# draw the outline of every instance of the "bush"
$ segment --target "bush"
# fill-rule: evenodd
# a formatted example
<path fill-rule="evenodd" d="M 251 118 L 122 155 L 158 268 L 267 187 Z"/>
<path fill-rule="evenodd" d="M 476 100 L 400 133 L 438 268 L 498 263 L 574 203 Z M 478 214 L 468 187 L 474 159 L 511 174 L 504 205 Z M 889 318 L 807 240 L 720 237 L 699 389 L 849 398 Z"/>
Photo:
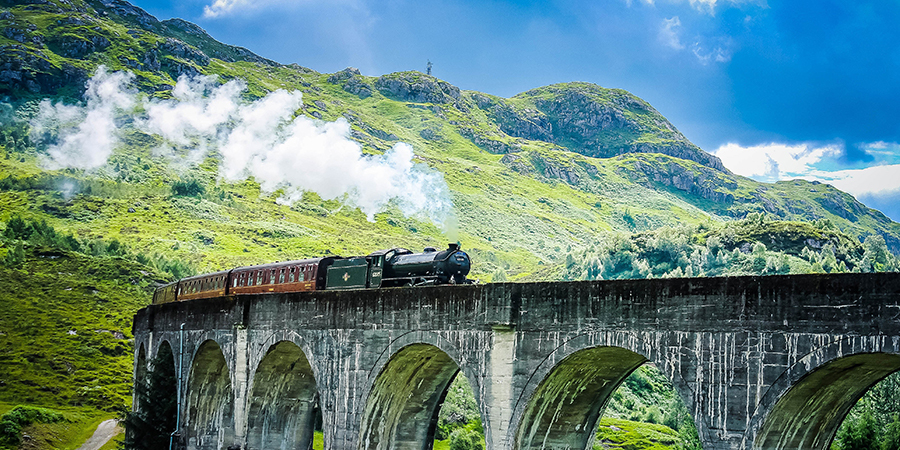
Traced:
<path fill-rule="evenodd" d="M 179 181 L 172 184 L 172 192 L 174 196 L 199 196 L 205 193 L 205 189 L 202 184 L 195 180 L 191 180 L 189 181 Z"/>
<path fill-rule="evenodd" d="M 24 250 L 23 244 L 20 242 L 15 245 L 15 247 L 8 251 L 2 260 L 3 265 L 12 268 L 16 267 L 23 263 L 26 257 Z"/>
<path fill-rule="evenodd" d="M 33 232 L 32 228 L 22 219 L 18 216 L 13 216 L 7 223 L 4 232 L 4 237 L 13 240 L 27 240 Z"/>
<path fill-rule="evenodd" d="M 48 409 L 28 406 L 18 406 L 0 417 L 0 442 L 10 446 L 17 446 L 21 436 L 21 432 L 23 428 L 33 423 L 55 423 L 62 422 L 66 420 L 62 414 L 56 411 Z"/>
<path fill-rule="evenodd" d="M 475 428 L 477 426 L 471 422 L 470 425 L 456 430 L 451 434 L 449 446 L 451 450 L 485 450 L 485 444 L 483 434 L 478 432 Z"/>

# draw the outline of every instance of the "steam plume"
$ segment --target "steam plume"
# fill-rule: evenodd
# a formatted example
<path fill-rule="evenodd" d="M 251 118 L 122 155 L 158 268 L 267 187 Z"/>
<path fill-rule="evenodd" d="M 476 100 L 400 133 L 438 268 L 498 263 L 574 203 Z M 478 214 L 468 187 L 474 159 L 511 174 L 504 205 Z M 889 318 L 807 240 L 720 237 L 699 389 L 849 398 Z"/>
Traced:
<path fill-rule="evenodd" d="M 71 167 L 83 169 L 93 169 L 104 165 L 119 141 L 116 117 L 135 105 L 135 94 L 126 87 L 134 77 L 130 72 L 108 72 L 102 65 L 93 78 L 88 81 L 85 94 L 85 105 L 67 105 L 60 103 L 54 104 L 45 99 L 40 103 L 38 113 L 31 121 L 31 136 L 36 143 L 48 144 L 47 151 L 49 157 L 48 164 L 51 168 Z"/>
<path fill-rule="evenodd" d="M 366 156 L 358 143 L 350 139 L 350 125 L 343 118 L 331 123 L 293 115 L 302 105 L 302 93 L 278 90 L 252 103 L 242 101 L 240 95 L 246 88 L 245 82 L 234 80 L 219 86 L 215 77 L 179 77 L 170 100 L 140 100 L 127 86 L 134 76 L 124 72 L 109 73 L 102 67 L 88 83 L 85 105 L 53 105 L 45 99 L 32 125 L 37 135 L 53 138 L 48 149 L 51 166 L 91 169 L 104 165 L 118 141 L 119 123 L 131 122 L 141 131 L 161 137 L 165 144 L 156 152 L 174 158 L 187 152 L 187 162 L 198 162 L 213 148 L 222 154 L 219 176 L 231 182 L 253 176 L 268 193 L 282 188 L 284 194 L 278 201 L 290 203 L 299 200 L 304 191 L 314 191 L 324 199 L 339 199 L 360 208 L 370 220 L 388 204 L 396 204 L 407 215 L 423 213 L 437 224 L 442 224 L 453 210 L 448 188 L 441 174 L 424 164 L 415 163 L 413 148 L 400 142 L 382 156 Z M 142 114 L 134 113 L 134 105 L 142 105 Z"/>

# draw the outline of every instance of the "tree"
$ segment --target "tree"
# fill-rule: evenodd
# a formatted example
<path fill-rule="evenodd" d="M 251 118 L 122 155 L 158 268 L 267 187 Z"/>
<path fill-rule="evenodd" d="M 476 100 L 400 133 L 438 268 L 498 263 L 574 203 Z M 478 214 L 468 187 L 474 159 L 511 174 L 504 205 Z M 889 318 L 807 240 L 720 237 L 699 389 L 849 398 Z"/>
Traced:
<path fill-rule="evenodd" d="M 838 432 L 839 446 L 840 450 L 872 450 L 877 448 L 877 433 L 875 419 L 870 411 L 866 410 L 862 414 L 853 416 L 846 419 L 850 421 L 849 426 L 841 427 Z"/>
<path fill-rule="evenodd" d="M 23 244 L 20 242 L 15 245 L 13 249 L 9 250 L 3 259 L 3 264 L 8 267 L 15 267 L 21 264 L 25 260 L 26 256 L 24 251 Z"/>
<path fill-rule="evenodd" d="M 135 380 L 135 400 L 137 407 L 134 411 L 127 413 L 124 422 L 126 430 L 126 437 L 122 445 L 125 450 L 155 450 L 168 448 L 171 434 L 175 429 L 177 401 L 176 397 L 177 387 L 177 378 L 172 350 L 165 344 L 160 349 L 156 357 L 151 363 L 151 367 L 145 380 Z"/>
<path fill-rule="evenodd" d="M 32 228 L 22 219 L 18 216 L 13 216 L 7 223 L 6 228 L 4 231 L 4 237 L 13 240 L 27 240 L 33 232 Z"/>
<path fill-rule="evenodd" d="M 887 427 L 882 438 L 881 450 L 900 450 L 900 415 L 894 413 L 893 420 Z"/>

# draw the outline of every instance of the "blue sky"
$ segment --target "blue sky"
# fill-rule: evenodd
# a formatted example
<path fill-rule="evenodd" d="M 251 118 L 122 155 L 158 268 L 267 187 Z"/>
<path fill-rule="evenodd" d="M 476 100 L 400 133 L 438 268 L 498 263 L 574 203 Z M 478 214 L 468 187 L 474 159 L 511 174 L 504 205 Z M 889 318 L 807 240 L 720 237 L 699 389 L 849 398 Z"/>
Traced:
<path fill-rule="evenodd" d="M 198 24 L 221 42 L 242 46 L 280 63 L 297 63 L 321 72 L 335 72 L 351 65 L 372 76 L 403 70 L 424 70 L 427 60 L 434 62 L 433 74 L 461 88 L 508 97 L 532 88 L 558 82 L 589 81 L 605 87 L 625 89 L 650 102 L 696 145 L 720 156 L 731 171 L 765 181 L 796 178 L 815 179 L 833 184 L 900 221 L 900 3 L 895 0 L 862 1 L 800 0 L 783 1 L 747 0 L 443 1 L 433 0 L 134 0 L 135 4 L 161 19 L 179 17 Z"/>

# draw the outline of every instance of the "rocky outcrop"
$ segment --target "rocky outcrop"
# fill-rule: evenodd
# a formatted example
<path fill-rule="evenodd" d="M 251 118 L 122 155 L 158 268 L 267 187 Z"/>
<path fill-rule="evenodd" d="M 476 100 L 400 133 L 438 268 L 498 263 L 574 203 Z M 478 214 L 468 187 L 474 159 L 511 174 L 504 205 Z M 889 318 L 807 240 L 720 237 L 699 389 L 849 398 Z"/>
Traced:
<path fill-rule="evenodd" d="M 512 170 L 523 175 L 530 175 L 536 173 L 548 179 L 553 179 L 560 180 L 574 186 L 579 184 L 582 178 L 583 173 L 579 173 L 578 166 L 567 162 L 545 157 L 536 152 L 522 152 L 504 155 L 500 162 Z"/>
<path fill-rule="evenodd" d="M 736 190 L 739 184 L 730 176 L 705 166 L 693 165 L 687 167 L 675 160 L 660 157 L 651 162 L 640 158 L 636 158 L 630 168 L 622 167 L 618 173 L 636 182 L 652 188 L 651 183 L 655 182 L 702 198 L 729 206 L 735 202 L 735 196 L 730 191 Z M 619 159 L 626 158 L 622 155 Z"/>
<path fill-rule="evenodd" d="M 501 158 L 500 162 L 512 170 L 523 175 L 527 175 L 532 174 L 534 168 L 526 158 L 525 159 L 521 153 L 510 153 L 505 155 Z"/>
<path fill-rule="evenodd" d="M 485 133 L 473 127 L 461 125 L 457 127 L 457 132 L 462 136 L 472 141 L 477 146 L 491 153 L 498 154 L 505 154 L 520 151 L 521 147 L 518 142 L 508 143 L 503 140 L 503 136 Z"/>
<path fill-rule="evenodd" d="M 539 169 L 544 177 L 552 179 L 559 179 L 571 185 L 577 185 L 580 179 L 580 177 L 574 167 L 563 164 L 559 161 L 543 157 L 536 153 L 531 153 L 530 157 L 535 168 Z"/>
<path fill-rule="evenodd" d="M 123 0 L 100 0 L 100 2 L 108 14 L 114 14 L 130 22 L 137 24 L 142 28 L 149 31 L 158 31 L 160 27 L 160 22 L 153 16 L 148 13 L 144 10 L 129 3 Z"/>
<path fill-rule="evenodd" d="M 862 204 L 850 195 L 836 189 L 832 192 L 828 193 L 816 200 L 827 210 L 833 214 L 853 222 L 858 221 L 858 216 L 867 214 L 867 208 Z"/>
<path fill-rule="evenodd" d="M 420 137 L 426 140 L 431 141 L 439 141 L 443 139 L 441 132 L 442 127 L 441 128 L 440 124 L 434 126 L 422 129 L 419 133 Z"/>
<path fill-rule="evenodd" d="M 342 86 L 343 90 L 357 96 L 362 99 L 370 97 L 373 93 L 374 89 L 368 82 L 364 81 L 359 70 L 353 67 L 349 67 L 331 75 L 326 79 L 330 83 Z"/>
<path fill-rule="evenodd" d="M 379 139 L 386 141 L 396 141 L 400 138 L 394 134 L 375 128 L 359 118 L 358 114 L 354 110 L 349 110 L 342 115 L 350 123 L 357 126 L 366 133 Z"/>
<path fill-rule="evenodd" d="M 550 142 L 554 141 L 552 124 L 547 116 L 538 110 L 529 108 L 519 109 L 514 107 L 502 99 L 476 93 L 472 95 L 472 99 L 478 107 L 486 112 L 498 125 L 503 132 L 511 136 L 534 140 Z"/>
<path fill-rule="evenodd" d="M 184 60 L 190 61 L 200 66 L 207 66 L 211 59 L 201 51 L 193 47 L 178 39 L 169 38 L 157 47 L 163 52 Z"/>
<path fill-rule="evenodd" d="M 87 74 L 83 69 L 67 64 L 58 69 L 51 63 L 41 49 L 33 49 L 20 45 L 0 46 L 0 93 L 9 94 L 15 90 L 25 90 L 34 94 L 47 93 L 52 93 L 61 87 L 68 85 L 83 85 L 87 79 Z"/>
<path fill-rule="evenodd" d="M 400 72 L 381 76 L 375 81 L 375 88 L 387 97 L 403 101 L 420 103 L 453 104 L 459 108 L 461 104 L 461 94 L 459 88 L 437 78 L 417 72 Z"/>
<path fill-rule="evenodd" d="M 87 36 L 81 36 L 67 33 L 61 35 L 54 39 L 51 43 L 57 49 L 56 53 L 64 57 L 78 59 L 82 58 L 92 53 L 103 50 L 111 46 L 111 42 L 106 37 L 98 34 Z"/>

